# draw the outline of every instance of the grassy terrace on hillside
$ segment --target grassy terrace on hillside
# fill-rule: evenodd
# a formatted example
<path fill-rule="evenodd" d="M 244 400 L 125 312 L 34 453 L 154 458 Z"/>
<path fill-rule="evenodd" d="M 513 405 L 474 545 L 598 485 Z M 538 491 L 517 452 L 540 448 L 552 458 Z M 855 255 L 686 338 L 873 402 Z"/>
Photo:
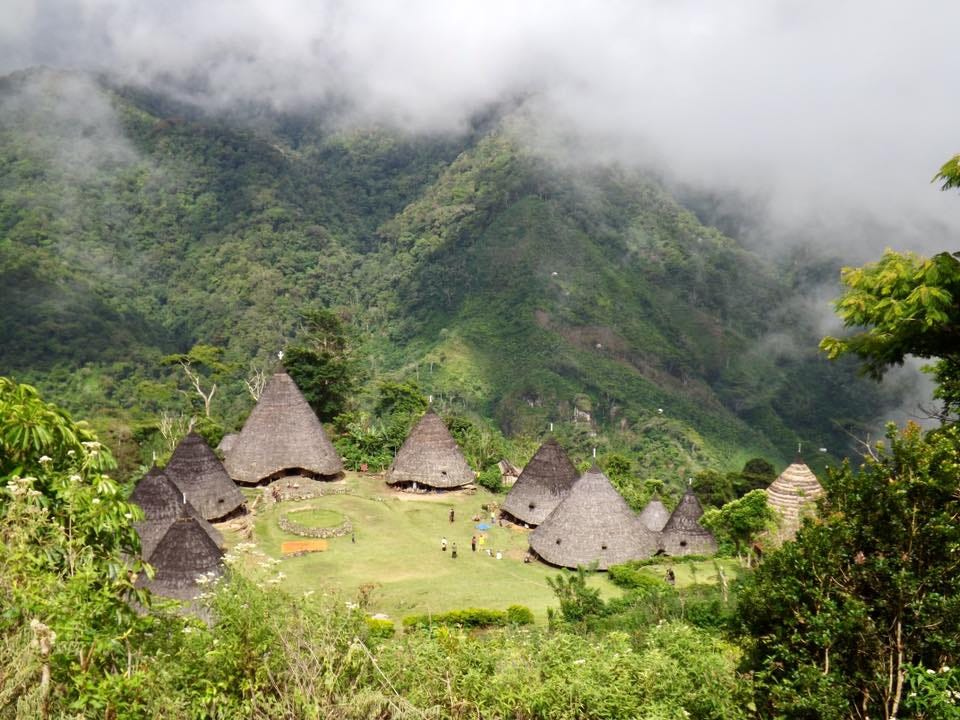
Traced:
<path fill-rule="evenodd" d="M 486 531 L 486 548 L 504 553 L 500 561 L 480 550 L 471 553 L 470 538 L 481 533 L 471 518 L 478 515 L 489 524 L 489 513 L 482 512 L 481 505 L 501 499 L 481 489 L 473 496 L 461 492 L 424 495 L 397 493 L 386 487 L 381 477 L 349 474 L 344 484 L 350 493 L 269 506 L 257 515 L 254 539 L 261 551 L 282 561 L 272 569 L 285 574 L 281 584 L 291 594 L 337 592 L 352 600 L 361 586 L 373 586 L 369 611 L 386 613 L 397 620 L 408 614 L 440 612 L 467 607 L 503 609 L 514 603 L 528 606 L 539 621 L 545 621 L 547 608 L 558 604 L 545 579 L 562 571 L 539 562 L 524 563 L 528 530 L 494 526 Z M 279 530 L 277 516 L 303 506 L 340 513 L 351 520 L 356 530 L 356 543 L 349 536 L 329 540 L 328 551 L 282 559 L 280 548 L 282 541 L 303 539 Z M 681 563 L 675 567 L 679 586 L 696 582 L 715 582 L 716 574 L 712 562 L 697 563 L 693 574 Z M 589 580 L 606 598 L 619 594 L 619 590 L 601 573 Z M 735 562 L 723 560 L 728 577 L 736 576 Z M 446 552 L 440 550 L 441 537 L 446 537 L 451 545 Z M 458 559 L 451 558 L 452 543 L 457 543 Z M 451 507 L 455 512 L 455 523 L 448 522 Z M 298 522 L 306 513 L 293 513 Z M 228 543 L 235 544 L 236 537 L 228 537 Z"/>

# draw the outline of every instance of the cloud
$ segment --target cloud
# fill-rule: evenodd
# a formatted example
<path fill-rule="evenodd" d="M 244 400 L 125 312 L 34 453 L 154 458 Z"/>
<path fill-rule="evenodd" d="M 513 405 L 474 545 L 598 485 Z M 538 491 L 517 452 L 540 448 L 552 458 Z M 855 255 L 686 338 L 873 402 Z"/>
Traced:
<path fill-rule="evenodd" d="M 578 138 L 575 147 L 589 159 L 611 158 L 658 169 L 669 181 L 748 198 L 764 211 L 765 222 L 753 227 L 756 243 L 816 242 L 845 249 L 854 261 L 874 255 L 885 246 L 926 251 L 955 246 L 960 223 L 960 200 L 928 182 L 938 166 L 960 148 L 956 127 L 960 98 L 954 89 L 960 70 L 960 54 L 954 51 L 960 4 L 937 2 L 900 3 L 887 0 L 841 3 L 758 0 L 724 3 L 686 1 L 608 2 L 330 2 L 311 0 L 169 0 L 25 0 L 6 13 L 0 23 L 0 71 L 38 64 L 106 70 L 146 84 L 161 84 L 210 107 L 264 101 L 281 110 L 296 111 L 334 100 L 358 121 L 374 121 L 422 132 L 457 130 L 480 108 L 507 98 L 525 97 L 539 124 L 533 126 L 542 146 L 558 134 Z"/>

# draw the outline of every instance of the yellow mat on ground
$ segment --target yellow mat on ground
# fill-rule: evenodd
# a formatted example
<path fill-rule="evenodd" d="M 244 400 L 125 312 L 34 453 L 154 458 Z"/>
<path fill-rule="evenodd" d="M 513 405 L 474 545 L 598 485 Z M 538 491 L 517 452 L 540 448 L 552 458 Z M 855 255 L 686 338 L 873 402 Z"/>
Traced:
<path fill-rule="evenodd" d="M 281 545 L 281 553 L 284 555 L 309 552 L 319 552 L 328 550 L 328 541 L 324 539 L 312 539 L 314 540 L 290 541 L 284 541 Z"/>

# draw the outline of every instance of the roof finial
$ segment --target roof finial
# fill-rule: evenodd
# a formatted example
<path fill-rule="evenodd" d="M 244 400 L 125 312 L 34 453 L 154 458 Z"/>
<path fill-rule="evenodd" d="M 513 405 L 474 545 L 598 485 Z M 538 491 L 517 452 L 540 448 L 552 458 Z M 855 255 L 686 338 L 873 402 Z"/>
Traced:
<path fill-rule="evenodd" d="M 279 350 L 277 353 L 278 360 L 282 361 L 284 356 L 284 354 L 283 350 Z"/>
<path fill-rule="evenodd" d="M 182 504 L 185 505 L 186 505 L 187 501 L 186 497 L 185 492 L 183 492 L 181 493 L 182 497 Z"/>
<path fill-rule="evenodd" d="M 689 477 L 688 478 L 688 487 L 692 489 L 692 486 L 693 478 Z"/>
<path fill-rule="evenodd" d="M 596 459 L 596 447 L 594 447 L 593 450 L 593 458 Z"/>
<path fill-rule="evenodd" d="M 433 396 L 431 393 L 428 397 L 428 405 L 432 405 L 433 401 Z"/>
<path fill-rule="evenodd" d="M 550 432 L 553 432 L 554 430 L 554 423 L 552 422 L 549 423 L 550 428 Z"/>
<path fill-rule="evenodd" d="M 802 453 L 802 442 L 798 442 L 798 455 L 801 455 Z"/>

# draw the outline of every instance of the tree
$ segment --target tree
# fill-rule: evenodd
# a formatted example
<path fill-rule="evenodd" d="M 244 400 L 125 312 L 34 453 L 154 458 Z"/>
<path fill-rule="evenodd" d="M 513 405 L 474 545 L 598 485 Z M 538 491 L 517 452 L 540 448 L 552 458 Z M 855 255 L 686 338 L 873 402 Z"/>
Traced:
<path fill-rule="evenodd" d="M 734 489 L 731 474 L 724 474 L 716 470 L 708 469 L 696 474 L 693 479 L 692 488 L 700 501 L 706 505 L 718 508 L 735 499 Z"/>
<path fill-rule="evenodd" d="M 734 492 L 737 497 L 741 497 L 753 490 L 766 488 L 776 479 L 777 475 L 774 465 L 762 458 L 752 458 L 746 462 L 741 472 L 733 480 Z"/>
<path fill-rule="evenodd" d="M 728 537 L 734 544 L 736 553 L 740 558 L 742 549 L 749 546 L 758 535 L 775 524 L 777 516 L 775 512 L 768 504 L 766 493 L 758 489 L 749 492 L 741 498 L 726 503 L 719 509 L 710 509 L 705 512 L 701 521 L 703 525 L 721 537 Z"/>
<path fill-rule="evenodd" d="M 218 388 L 217 378 L 229 370 L 229 366 L 222 361 L 223 349 L 215 346 L 203 344 L 195 344 L 189 352 L 165 356 L 162 361 L 164 365 L 179 365 L 193 391 L 202 400 L 205 418 L 211 419 L 211 402 Z"/>
<path fill-rule="evenodd" d="M 805 522 L 795 540 L 771 555 L 746 584 L 740 598 L 740 623 L 745 636 L 745 666 L 753 673 L 758 714 L 762 717 L 803 718 L 894 718 L 901 712 L 910 667 L 940 668 L 960 663 L 960 487 L 960 426 L 948 425 L 925 435 L 912 424 L 900 433 L 891 425 L 887 434 L 889 446 L 882 444 L 858 472 L 847 463 L 827 474 L 818 522 Z"/>
<path fill-rule="evenodd" d="M 930 258 L 887 250 L 879 261 L 859 268 L 843 268 L 841 279 L 847 289 L 834 304 L 846 327 L 862 328 L 846 338 L 825 337 L 819 346 L 833 359 L 849 353 L 859 357 L 867 374 L 879 381 L 891 366 L 902 364 L 908 355 L 937 360 L 925 370 L 932 374 L 938 385 L 934 396 L 944 403 L 940 416 L 944 421 L 960 410 L 960 258 L 960 254 L 940 253 Z"/>
<path fill-rule="evenodd" d="M 321 420 L 330 421 L 345 410 L 349 400 L 359 381 L 359 368 L 348 324 L 340 317 L 327 309 L 314 309 L 303 313 L 297 342 L 285 350 L 283 364 Z"/>

